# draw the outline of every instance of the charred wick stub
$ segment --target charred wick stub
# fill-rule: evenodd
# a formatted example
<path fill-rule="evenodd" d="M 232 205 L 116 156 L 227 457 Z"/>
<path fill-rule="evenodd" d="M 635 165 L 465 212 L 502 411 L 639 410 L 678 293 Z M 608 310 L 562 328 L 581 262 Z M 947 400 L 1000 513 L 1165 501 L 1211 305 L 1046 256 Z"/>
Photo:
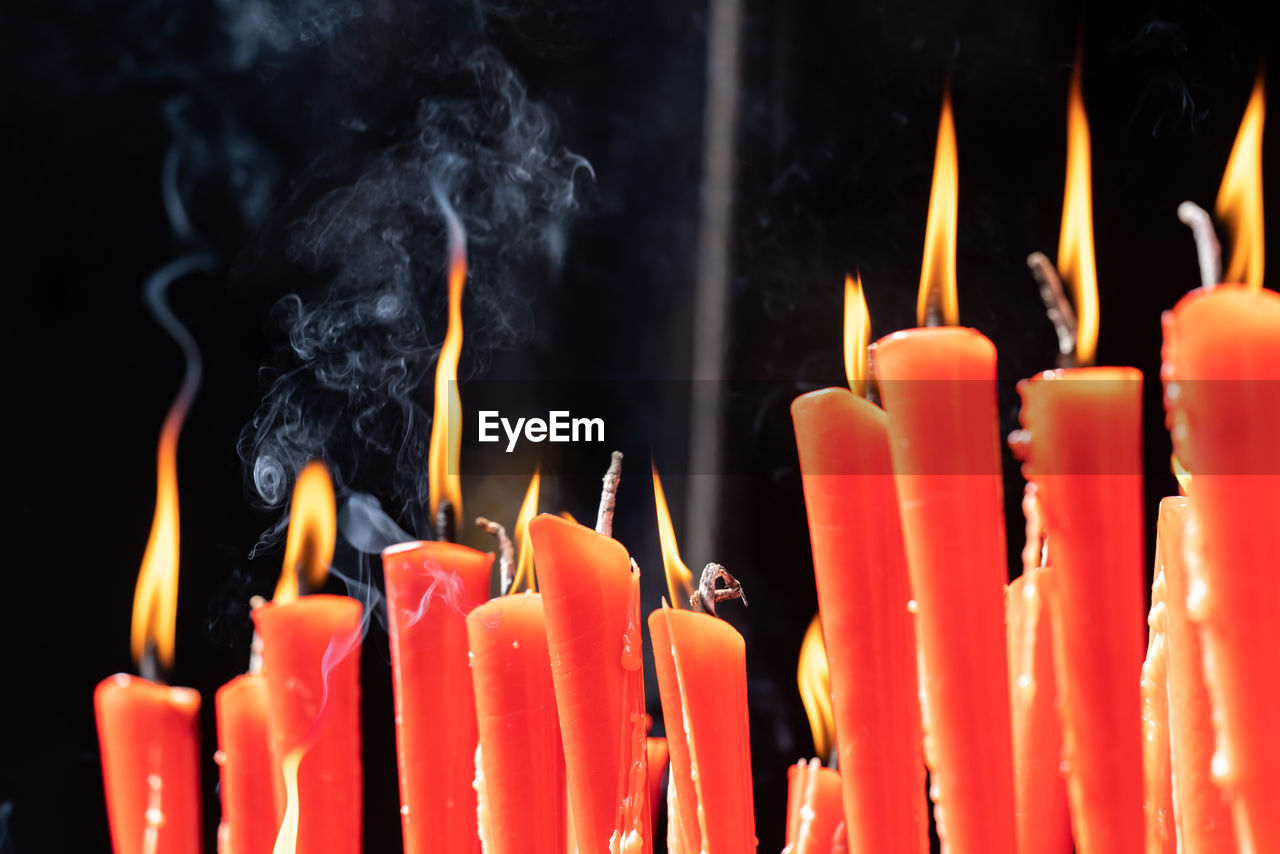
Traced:
<path fill-rule="evenodd" d="M 456 542 L 456 514 L 451 500 L 443 497 L 438 504 L 433 525 L 436 540 L 443 542 Z"/>
<path fill-rule="evenodd" d="M 148 637 L 138 664 L 139 676 L 149 681 L 160 683 L 164 681 L 161 677 L 156 642 Z"/>
<path fill-rule="evenodd" d="M 596 531 L 606 536 L 611 536 L 617 493 L 620 484 L 622 456 L 621 451 L 612 451 L 610 465 L 603 478 L 603 485 L 596 526 Z"/>
<path fill-rule="evenodd" d="M 1045 254 L 1037 251 L 1030 254 L 1027 259 L 1028 266 L 1039 287 L 1041 298 L 1045 305 L 1048 318 L 1054 327 L 1058 340 L 1059 354 L 1057 361 L 1057 368 L 1079 367 L 1077 344 L 1078 321 L 1074 310 L 1066 294 L 1057 270 Z"/>
<path fill-rule="evenodd" d="M 716 616 L 715 606 L 717 602 L 740 599 L 744 606 L 748 605 L 741 583 L 721 565 L 717 563 L 708 563 L 704 568 L 697 590 L 690 596 L 690 607 L 695 611 Z M 718 589 L 716 583 L 722 579 L 726 586 Z"/>
<path fill-rule="evenodd" d="M 499 573 L 499 595 L 507 595 L 515 579 L 516 568 L 513 544 L 504 526 L 482 516 L 476 518 L 475 524 L 497 538 L 499 545 L 498 567 Z"/>

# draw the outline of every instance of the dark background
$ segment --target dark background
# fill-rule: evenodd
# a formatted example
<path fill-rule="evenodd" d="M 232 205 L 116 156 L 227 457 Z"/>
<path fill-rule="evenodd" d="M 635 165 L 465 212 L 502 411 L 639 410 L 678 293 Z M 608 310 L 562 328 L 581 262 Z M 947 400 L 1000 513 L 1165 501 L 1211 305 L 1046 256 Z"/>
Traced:
<path fill-rule="evenodd" d="M 272 380 L 294 369 L 300 395 L 315 391 L 272 305 L 291 292 L 306 306 L 377 292 L 381 263 L 358 238 L 395 229 L 420 313 L 415 362 L 392 404 L 328 385 L 320 394 L 325 430 L 313 435 L 337 467 L 343 489 L 373 492 L 407 529 L 421 516 L 417 448 L 428 427 L 430 360 L 443 332 L 443 240 L 421 168 L 442 162 L 424 134 L 443 127 L 455 154 L 481 165 L 488 149 L 468 146 L 474 118 L 497 115 L 477 77 L 457 69 L 484 44 L 489 69 L 506 63 L 545 107 L 548 175 L 564 177 L 564 147 L 588 159 L 595 174 L 572 177 L 573 211 L 539 200 L 528 215 L 547 227 L 532 238 L 487 195 L 521 151 L 490 145 L 494 169 L 474 168 L 449 188 L 474 233 L 462 390 L 478 379 L 553 382 L 572 399 L 575 381 L 619 384 L 608 444 L 627 453 L 615 532 L 646 570 L 645 612 L 663 591 L 646 458 L 655 453 L 682 534 L 688 395 L 710 390 L 688 385 L 699 202 L 706 8 L 681 2 L 351 3 L 208 0 L 192 3 L 9 2 L 0 13 L 4 223 L 0 244 L 6 306 L 7 538 L 11 545 L 0 614 L 0 851 L 105 851 L 108 838 L 90 695 L 100 678 L 129 667 L 128 626 L 134 584 L 153 509 L 155 436 L 183 371 L 179 352 L 144 309 L 141 285 L 161 265 L 195 250 L 216 258 L 215 272 L 178 280 L 171 301 L 201 346 L 207 372 L 181 442 L 182 568 L 175 681 L 203 693 L 207 848 L 212 851 L 217 812 L 212 694 L 247 661 L 247 596 L 274 586 L 279 550 L 251 548 L 280 518 L 249 481 L 237 442 Z M 745 0 L 728 373 L 724 396 L 723 525 L 715 554 L 685 554 L 691 566 L 718 559 L 741 578 L 754 605 L 723 609 L 747 639 L 757 827 L 762 852 L 782 847 L 786 766 L 813 750 L 793 676 L 801 636 L 816 606 L 788 403 L 800 391 L 842 382 L 840 312 L 844 272 L 862 270 L 876 336 L 913 323 L 940 94 L 950 74 L 960 158 L 958 279 L 962 322 L 988 334 L 1000 349 L 1002 433 L 1016 426 L 1015 380 L 1052 365 L 1056 344 L 1023 261 L 1029 250 L 1056 251 L 1065 157 L 1065 97 L 1078 31 L 1082 25 L 1085 95 L 1093 132 L 1094 211 L 1102 313 L 1098 363 L 1138 365 L 1147 377 L 1148 528 L 1159 496 L 1173 493 L 1157 380 L 1160 312 L 1199 282 L 1192 241 L 1174 211 L 1184 198 L 1210 207 L 1255 74 L 1277 33 L 1269 3 L 1124 2 L 1080 7 L 1023 2 L 862 4 Z M 395 851 L 399 835 L 386 633 L 375 624 L 364 647 L 366 846 Z M 590 448 L 590 460 L 547 467 L 542 507 L 591 519 L 608 449 Z M 321 259 L 314 228 L 326 194 L 372 176 L 391 180 L 395 193 L 373 192 Z M 464 483 L 469 510 L 511 520 L 527 476 L 474 477 Z M 1018 468 L 1006 457 L 1011 569 L 1021 543 Z M 360 404 L 383 431 L 353 436 L 344 405 Z M 1266 200 L 1278 199 L 1273 141 L 1267 145 Z M 487 461 L 470 450 L 462 470 L 482 473 Z M 337 568 L 358 574 L 358 560 L 343 548 Z M 412 434 L 407 455 L 384 439 Z"/>

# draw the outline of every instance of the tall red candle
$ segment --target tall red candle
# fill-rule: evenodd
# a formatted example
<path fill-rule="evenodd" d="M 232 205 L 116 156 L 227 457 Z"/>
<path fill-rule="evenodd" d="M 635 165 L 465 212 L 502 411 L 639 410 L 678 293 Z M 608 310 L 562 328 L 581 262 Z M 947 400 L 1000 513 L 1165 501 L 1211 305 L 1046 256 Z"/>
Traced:
<path fill-rule="evenodd" d="M 830 671 L 832 701 L 850 850 L 859 854 L 889 850 L 927 852 L 929 848 L 915 644 L 909 601 L 911 597 L 889 445 L 887 417 L 882 410 L 846 389 L 831 388 L 800 396 L 792 406 L 813 553 L 819 603 Z"/>
<path fill-rule="evenodd" d="M 646 789 L 646 724 L 641 652 L 639 577 L 625 548 L 618 541 L 560 517 L 542 514 L 530 521 L 529 530 L 543 599 L 556 698 L 567 766 L 568 789 L 579 852 L 647 852 L 651 850 Z"/>
<path fill-rule="evenodd" d="M 917 606 L 915 625 L 921 668 L 925 756 L 931 767 L 938 829 L 952 854 L 1012 854 L 1015 847 L 1012 754 L 1004 613 L 1006 572 L 1002 486 L 995 381 L 995 347 L 975 329 L 937 327 L 898 332 L 879 341 L 875 358 L 885 410 L 913 597 Z"/>
<path fill-rule="evenodd" d="M 784 854 L 833 854 L 837 840 L 843 844 L 846 831 L 842 809 L 841 776 L 839 770 L 823 767 L 816 758 L 807 762 L 802 761 L 788 768 L 788 801 Z"/>
<path fill-rule="evenodd" d="M 1268 290 L 1251 291 L 1230 285 L 1188 294 L 1165 316 L 1163 366 L 1166 408 L 1176 455 L 1194 477 L 1190 499 L 1200 534 L 1193 569 L 1199 581 L 1190 591 L 1189 616 L 1200 624 L 1208 665 L 1205 675 L 1219 728 L 1220 746 L 1213 763 L 1218 783 L 1231 793 L 1236 830 L 1242 852 L 1280 851 L 1280 823 L 1274 820 L 1275 805 L 1280 799 L 1280 728 L 1275 727 L 1275 710 L 1280 708 L 1280 657 L 1263 653 L 1274 647 L 1275 619 L 1280 610 L 1280 574 L 1275 571 L 1274 525 L 1280 517 L 1280 443 L 1275 440 L 1280 420 L 1280 295 Z"/>
<path fill-rule="evenodd" d="M 1047 372 L 1018 386 L 1022 399 L 1021 419 L 1028 436 L 1023 446 L 1025 475 L 1037 485 L 1037 498 L 1053 554 L 1053 629 L 1058 690 L 1062 704 L 1064 754 L 1076 845 L 1089 854 L 1131 854 L 1143 845 L 1142 703 L 1138 683 L 1143 661 L 1144 565 L 1141 430 L 1141 373 L 1132 368 L 1079 368 Z"/>
<path fill-rule="evenodd" d="M 268 725 L 268 691 L 266 677 L 259 673 L 248 673 L 234 678 L 219 689 L 215 696 L 222 819 L 219 828 L 219 854 L 272 854 L 285 806 L 283 780 Z"/>
<path fill-rule="evenodd" d="M 488 598 L 493 555 L 448 542 L 411 542 L 390 547 L 383 552 L 394 691 L 402 825 L 406 854 L 431 854 L 436 851 L 479 852 L 480 844 L 476 819 L 475 754 L 478 739 L 472 673 L 468 660 L 467 613 Z"/>
<path fill-rule="evenodd" d="M 309 595 L 288 603 L 271 602 L 253 612 L 253 622 L 263 641 L 263 674 L 267 681 L 269 729 L 280 761 L 299 757 L 297 772 L 298 820 L 296 854 L 359 854 L 363 813 L 359 684 L 362 607 L 358 601 L 343 596 Z"/>
<path fill-rule="evenodd" d="M 202 850 L 201 833 L 199 741 L 198 722 L 201 696 L 193 689 L 168 686 L 125 674 L 116 674 L 98 684 L 94 698 L 112 846 L 117 854 L 149 851 L 158 854 L 198 854 Z"/>

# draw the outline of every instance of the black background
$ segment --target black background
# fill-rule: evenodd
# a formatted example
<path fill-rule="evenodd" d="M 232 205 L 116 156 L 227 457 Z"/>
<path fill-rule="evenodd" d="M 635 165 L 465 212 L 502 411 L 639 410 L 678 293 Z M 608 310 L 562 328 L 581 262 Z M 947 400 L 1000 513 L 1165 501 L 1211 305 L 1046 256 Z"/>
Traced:
<path fill-rule="evenodd" d="M 272 589 L 279 551 L 248 552 L 278 515 L 251 508 L 236 439 L 266 390 L 258 368 L 290 365 L 271 306 L 286 293 L 318 294 L 325 277 L 281 251 L 296 223 L 325 191 L 353 182 L 380 148 L 410 126 L 420 99 L 448 95 L 432 78 L 433 60 L 486 43 L 500 52 L 559 121 L 554 142 L 588 158 L 596 178 L 577 177 L 580 208 L 568 231 L 563 265 L 545 265 L 466 310 L 476 345 L 464 355 L 462 396 L 468 379 L 573 381 L 619 382 L 620 412 L 607 441 L 627 454 L 615 533 L 646 570 L 644 611 L 656 606 L 663 588 L 646 463 L 656 454 L 681 533 L 685 509 L 684 444 L 690 365 L 707 9 L 679 2 L 473 4 L 382 2 L 353 17 L 351 4 L 300 2 L 280 26 L 294 38 L 238 59 L 226 25 L 236 11 L 277 9 L 270 3 L 7 3 L 0 15 L 4 222 L 0 245 L 5 300 L 8 560 L 1 590 L 0 851 L 106 851 L 108 838 L 90 695 L 100 678 L 129 667 L 128 627 L 133 588 L 154 505 L 154 440 L 183 370 L 177 349 L 147 314 L 139 294 L 147 276 L 194 245 L 175 233 L 161 198 L 163 160 L 176 139 L 165 105 L 193 98 L 182 199 L 218 269 L 174 284 L 171 302 L 201 344 L 207 373 L 181 443 L 182 568 L 175 681 L 203 693 L 207 850 L 217 825 L 212 693 L 246 664 L 249 594 Z M 747 639 L 757 829 L 762 852 L 782 847 L 786 766 L 813 750 L 793 676 L 800 639 L 816 604 L 788 403 L 798 392 L 842 381 L 840 311 L 844 272 L 862 270 L 876 335 L 912 325 L 940 96 L 950 75 L 960 158 L 958 273 L 962 322 L 984 331 L 1000 348 L 1002 433 L 1016 426 L 1015 380 L 1052 365 L 1055 341 L 1023 262 L 1029 250 L 1056 251 L 1065 157 L 1065 98 L 1078 31 L 1083 31 L 1084 89 L 1093 132 L 1094 215 L 1101 295 L 1100 364 L 1136 364 L 1147 376 L 1148 528 L 1159 496 L 1174 492 L 1157 383 L 1160 312 L 1199 282 L 1192 241 L 1174 211 L 1184 198 L 1210 207 L 1255 74 L 1276 34 L 1270 3 L 1123 2 L 1090 8 L 1029 2 L 860 4 L 746 0 L 727 378 L 745 382 L 725 395 L 726 459 L 720 490 L 724 522 L 715 555 L 685 554 L 691 566 L 718 559 L 739 575 L 754 604 L 724 609 Z M 396 850 L 399 834 L 386 636 L 375 624 L 364 654 L 367 849 Z M 548 473 L 542 507 L 591 518 L 608 449 L 591 448 L 591 461 Z M 467 480 L 468 510 L 511 520 L 527 479 L 512 475 Z M 442 336 L 443 278 L 421 268 L 430 341 Z M 1020 546 L 1019 473 L 1006 456 L 1011 569 Z M 229 118 L 253 147 L 247 186 L 220 129 Z M 412 235 L 421 258 L 444 252 L 437 231 Z M 1277 201 L 1275 142 L 1267 144 L 1266 200 Z M 515 306 L 507 331 L 485 323 L 494 305 Z M 486 466 L 470 452 L 463 471 Z M 371 450 L 334 452 L 348 462 Z M 649 711 L 660 712 L 651 677 Z"/>

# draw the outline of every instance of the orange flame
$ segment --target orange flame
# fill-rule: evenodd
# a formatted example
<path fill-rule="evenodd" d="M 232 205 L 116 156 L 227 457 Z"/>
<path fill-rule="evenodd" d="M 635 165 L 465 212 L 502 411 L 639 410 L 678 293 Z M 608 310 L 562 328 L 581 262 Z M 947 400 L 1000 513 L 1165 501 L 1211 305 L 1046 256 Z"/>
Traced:
<path fill-rule="evenodd" d="M 871 324 L 860 275 L 845 277 L 844 319 L 844 355 L 845 371 L 850 388 L 860 396 L 864 396 L 868 382 L 868 346 L 871 340 Z"/>
<path fill-rule="evenodd" d="M 299 820 L 298 773 L 301 761 L 307 750 L 307 744 L 288 751 L 281 763 L 286 793 L 286 808 L 273 850 L 273 854 L 295 854 L 296 850 Z"/>
<path fill-rule="evenodd" d="M 508 592 L 515 592 L 523 583 L 529 590 L 537 592 L 537 585 L 533 557 L 533 552 L 528 535 L 528 524 L 537 515 L 540 486 L 540 472 L 535 469 L 518 513 L 514 528 L 514 540 L 518 555 L 516 569 L 512 584 Z"/>
<path fill-rule="evenodd" d="M 315 460 L 306 465 L 299 474 L 293 492 L 289 525 L 282 572 L 274 594 L 275 602 L 292 602 L 297 598 L 301 583 L 315 589 L 323 584 L 333 559 L 337 531 L 335 497 L 329 473 L 323 462 Z"/>
<path fill-rule="evenodd" d="M 1077 59 L 1071 81 L 1068 109 L 1068 138 L 1066 178 L 1057 267 L 1070 291 L 1077 318 L 1076 343 L 1076 356 L 1079 364 L 1088 365 L 1093 363 L 1099 326 L 1098 291 L 1093 233 L 1091 189 L 1091 150 L 1089 128 L 1082 95 L 1081 64 Z"/>
<path fill-rule="evenodd" d="M 835 742 L 835 723 L 831 696 L 829 668 L 819 614 L 814 616 L 803 639 L 798 662 L 797 679 L 800 694 L 811 728 L 817 756 L 825 758 L 830 755 Z"/>
<path fill-rule="evenodd" d="M 917 319 L 920 326 L 929 325 L 935 312 L 947 326 L 958 324 L 958 307 L 956 287 L 956 231 L 958 196 L 958 160 L 949 90 L 944 96 L 938 131 L 935 161 L 928 213 L 925 244 L 917 307 Z"/>
<path fill-rule="evenodd" d="M 651 462 L 652 478 L 662 557 L 667 584 L 672 606 L 676 608 L 688 608 L 688 601 L 693 592 L 693 574 L 680 556 L 668 506 L 658 473 L 655 465 Z"/>
<path fill-rule="evenodd" d="M 1171 455 L 1171 469 L 1178 483 L 1180 494 L 1185 497 L 1190 495 L 1191 486 L 1193 478 L 1189 470 L 1187 470 L 1175 453 L 1175 455 Z"/>
<path fill-rule="evenodd" d="M 1232 234 L 1232 252 L 1224 280 L 1228 282 L 1244 282 L 1252 289 L 1262 288 L 1264 263 L 1264 228 L 1262 172 L 1262 143 L 1265 113 L 1264 79 L 1260 72 L 1257 78 L 1229 158 L 1215 205 L 1215 214 L 1227 223 Z"/>
<path fill-rule="evenodd" d="M 449 231 L 448 314 L 447 330 L 437 362 L 434 390 L 434 406 L 428 463 L 429 499 L 431 518 L 435 519 L 441 500 L 446 499 L 451 502 L 455 519 L 463 518 L 459 470 L 461 432 L 461 416 L 460 399 L 457 388 L 457 374 L 463 339 L 461 303 L 467 274 L 467 265 L 465 235 L 456 215 L 441 196 Z"/>

